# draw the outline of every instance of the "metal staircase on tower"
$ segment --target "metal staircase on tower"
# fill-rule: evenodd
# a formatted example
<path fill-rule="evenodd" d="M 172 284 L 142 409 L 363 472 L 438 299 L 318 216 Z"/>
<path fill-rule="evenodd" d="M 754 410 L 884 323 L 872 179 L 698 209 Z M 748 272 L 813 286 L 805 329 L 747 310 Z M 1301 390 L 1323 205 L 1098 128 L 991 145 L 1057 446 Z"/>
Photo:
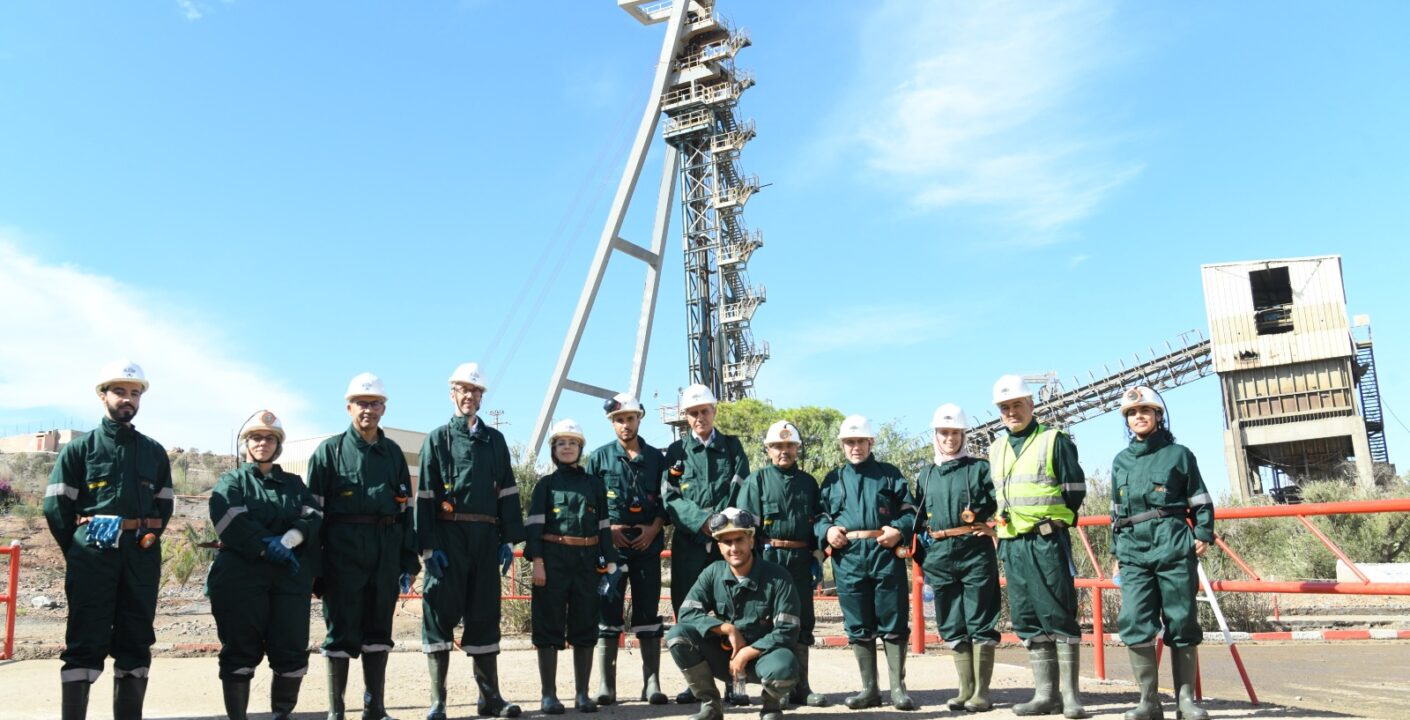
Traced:
<path fill-rule="evenodd" d="M 1363 325 L 1353 330 L 1353 340 L 1356 351 L 1356 366 L 1357 384 L 1363 417 L 1366 425 L 1368 442 L 1373 462 L 1389 463 L 1388 453 L 1384 431 L 1384 423 L 1375 365 L 1371 334 L 1369 325 Z"/>

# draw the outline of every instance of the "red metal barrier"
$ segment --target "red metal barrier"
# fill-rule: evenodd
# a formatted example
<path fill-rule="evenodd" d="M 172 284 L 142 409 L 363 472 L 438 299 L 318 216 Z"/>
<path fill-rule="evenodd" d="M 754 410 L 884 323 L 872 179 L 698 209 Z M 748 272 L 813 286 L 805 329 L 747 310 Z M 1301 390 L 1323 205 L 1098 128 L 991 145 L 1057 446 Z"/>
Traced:
<path fill-rule="evenodd" d="M 9 547 L 0 549 L 0 555 L 8 555 L 8 582 L 5 593 L 0 595 L 0 602 L 5 604 L 5 631 L 3 647 L 0 651 L 0 661 L 12 659 L 13 655 L 16 614 L 16 606 L 18 599 L 18 581 L 19 577 L 21 542 L 15 539 Z"/>

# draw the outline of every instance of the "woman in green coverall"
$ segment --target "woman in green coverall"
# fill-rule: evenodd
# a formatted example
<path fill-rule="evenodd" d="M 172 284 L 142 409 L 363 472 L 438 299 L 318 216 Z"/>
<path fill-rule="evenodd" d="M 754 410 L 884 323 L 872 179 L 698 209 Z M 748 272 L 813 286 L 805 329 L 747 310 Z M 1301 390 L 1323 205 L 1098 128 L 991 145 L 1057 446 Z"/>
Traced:
<path fill-rule="evenodd" d="M 280 456 L 285 434 L 278 417 L 264 409 L 246 422 L 239 435 L 248 462 L 222 475 L 210 496 L 209 511 L 222 545 L 208 576 L 207 589 L 220 640 L 219 669 L 227 715 L 234 720 L 246 718 L 251 680 L 261 659 L 267 655 L 273 675 L 271 686 L 271 708 L 275 718 L 289 718 L 295 708 L 302 679 L 307 670 L 311 595 L 322 516 L 317 504 L 299 476 L 284 472 L 274 461 Z"/>
<path fill-rule="evenodd" d="M 1158 695 L 1157 635 L 1164 625 L 1163 639 L 1171 652 L 1179 718 L 1206 720 L 1209 714 L 1195 703 L 1194 686 L 1197 667 L 1197 646 L 1203 640 L 1196 607 L 1198 559 L 1213 542 L 1214 508 L 1192 452 L 1176 442 L 1169 429 L 1165 404 L 1159 395 L 1148 387 L 1134 387 L 1123 395 L 1121 410 L 1132 438 L 1130 445 L 1115 457 L 1112 468 L 1112 548 L 1118 562 L 1122 601 L 1119 623 L 1120 638 L 1128 647 L 1134 675 L 1140 688 L 1140 705 L 1125 714 L 1126 720 L 1161 720 L 1163 713 Z"/>
<path fill-rule="evenodd" d="M 934 463 L 927 463 L 919 473 L 916 487 L 918 553 L 927 583 L 934 588 L 935 614 L 939 633 L 953 653 L 960 685 L 958 695 L 947 702 L 950 710 L 985 711 L 993 708 L 988 696 L 994 661 L 994 651 L 1001 637 L 996 627 L 1001 601 L 994 535 L 987 523 L 998 510 L 988 461 L 970 456 L 966 446 L 967 423 L 960 407 L 947 403 L 936 410 L 931 424 L 934 431 Z"/>
<path fill-rule="evenodd" d="M 589 696 L 589 684 L 601 605 L 599 593 L 612 593 L 618 584 L 617 552 L 613 544 L 605 488 L 601 480 L 585 472 L 581 462 L 586 440 L 583 431 L 574 420 L 561 420 L 553 426 L 549 440 L 555 471 L 539 479 L 534 489 L 525 526 L 527 534 L 524 556 L 532 562 L 532 641 L 537 650 L 542 690 L 541 710 L 546 714 L 563 714 L 564 708 L 556 696 L 557 655 L 566 643 L 572 645 L 575 683 L 575 709 L 581 712 L 596 712 L 597 706 Z"/>

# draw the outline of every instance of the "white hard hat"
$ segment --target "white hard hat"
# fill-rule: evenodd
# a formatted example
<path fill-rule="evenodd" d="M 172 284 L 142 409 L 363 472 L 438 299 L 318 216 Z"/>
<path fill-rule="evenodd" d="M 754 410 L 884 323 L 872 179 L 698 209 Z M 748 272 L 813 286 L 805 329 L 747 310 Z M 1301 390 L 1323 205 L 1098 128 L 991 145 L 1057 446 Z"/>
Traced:
<path fill-rule="evenodd" d="M 129 360 L 123 360 L 110 363 L 101 368 L 95 388 L 97 393 L 102 394 L 109 385 L 116 382 L 127 382 L 139 384 L 144 393 L 150 386 L 140 366 Z"/>
<path fill-rule="evenodd" d="M 488 389 L 484 375 L 478 363 L 470 362 L 459 365 L 452 374 L 449 379 L 449 383 L 454 384 L 460 383 L 470 385 L 484 390 Z"/>
<path fill-rule="evenodd" d="M 281 444 L 286 436 L 280 420 L 270 410 L 263 410 L 258 412 L 246 422 L 239 432 L 239 438 L 242 442 L 249 434 L 262 431 L 276 435 Z"/>
<path fill-rule="evenodd" d="M 374 397 L 387 401 L 384 385 L 380 378 L 369 372 L 365 372 L 353 377 L 348 386 L 345 399 L 350 401 L 356 397 Z"/>
<path fill-rule="evenodd" d="M 948 429 L 967 430 L 969 426 L 962 410 L 958 405 L 951 403 L 940 405 L 933 414 L 931 426 L 934 429 Z"/>
<path fill-rule="evenodd" d="M 718 400 L 710 389 L 702 384 L 692 384 L 684 390 L 680 398 L 679 409 L 683 411 L 695 407 L 706 405 L 718 405 Z"/>
<path fill-rule="evenodd" d="M 586 439 L 583 431 L 580 425 L 575 421 L 571 419 L 564 419 L 557 422 L 552 426 L 549 438 L 550 443 L 559 438 L 563 437 L 575 439 L 581 444 L 585 445 Z"/>
<path fill-rule="evenodd" d="M 1139 407 L 1149 407 L 1158 409 L 1163 416 L 1166 412 L 1166 407 L 1160 395 L 1154 390 L 1145 386 L 1136 386 L 1123 393 L 1120 407 L 1120 411 L 1123 416 L 1130 410 Z"/>
<path fill-rule="evenodd" d="M 875 435 L 870 421 L 862 415 L 850 415 L 843 420 L 839 429 L 838 436 L 839 440 L 850 438 L 863 438 L 874 439 Z"/>
<path fill-rule="evenodd" d="M 781 420 L 774 423 L 768 428 L 764 442 L 765 445 L 781 443 L 789 443 L 797 445 L 801 445 L 801 438 L 798 430 L 793 424 L 785 420 Z"/>
<path fill-rule="evenodd" d="M 632 395 L 625 393 L 618 393 L 604 403 L 604 408 L 606 415 L 609 419 L 619 414 L 626 413 L 636 413 L 641 416 L 645 414 L 644 409 L 640 401 Z"/>
<path fill-rule="evenodd" d="M 997 380 L 993 387 L 993 403 L 997 405 L 1005 401 L 1022 398 L 1032 398 L 1032 394 L 1025 380 L 1017 375 L 1004 375 Z"/>

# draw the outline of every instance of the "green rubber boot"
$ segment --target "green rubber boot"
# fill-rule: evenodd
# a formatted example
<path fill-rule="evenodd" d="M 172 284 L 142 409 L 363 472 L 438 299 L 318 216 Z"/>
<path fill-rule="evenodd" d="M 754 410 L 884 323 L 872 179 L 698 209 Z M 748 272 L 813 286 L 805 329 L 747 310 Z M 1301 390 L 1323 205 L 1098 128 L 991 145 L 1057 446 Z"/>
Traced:
<path fill-rule="evenodd" d="M 619 649 L 618 636 L 610 638 L 600 638 L 596 647 L 596 657 L 597 673 L 599 677 L 599 686 L 594 699 L 597 705 L 610 705 L 616 702 L 616 680 L 617 662 Z"/>
<path fill-rule="evenodd" d="M 1061 681 L 1060 690 L 1064 718 L 1075 720 L 1090 717 L 1081 704 L 1079 683 L 1080 675 L 1080 645 L 1075 643 L 1061 643 L 1056 646 Z"/>
<path fill-rule="evenodd" d="M 1013 705 L 1014 715 L 1025 716 L 1044 715 L 1062 712 L 1062 703 L 1057 694 L 1058 677 L 1059 673 L 1056 644 L 1052 642 L 1034 642 L 1028 648 L 1030 665 L 1034 676 L 1034 695 L 1028 702 Z"/>
<path fill-rule="evenodd" d="M 644 685 L 640 699 L 652 705 L 661 705 L 669 703 L 669 699 L 660 689 L 660 666 L 661 650 L 660 641 L 657 637 L 647 639 L 639 639 L 639 648 L 642 659 Z"/>
<path fill-rule="evenodd" d="M 975 675 L 973 646 L 969 643 L 960 643 L 953 648 L 953 658 L 959 682 L 958 694 L 945 703 L 949 709 L 955 711 L 965 710 L 965 704 L 972 696 L 974 692 L 974 679 Z"/>
<path fill-rule="evenodd" d="M 386 672 L 390 651 L 364 652 L 360 662 L 364 679 L 363 720 L 395 720 L 387 714 L 385 707 L 385 694 Z"/>
<path fill-rule="evenodd" d="M 556 671 L 559 651 L 555 648 L 549 647 L 537 647 L 537 658 L 541 684 L 541 712 L 550 715 L 564 714 L 565 709 L 556 695 Z"/>
<path fill-rule="evenodd" d="M 681 669 L 690 690 L 701 703 L 698 711 L 686 720 L 723 720 L 723 704 L 720 693 L 715 684 L 715 680 L 707 662 L 702 662 L 689 668 Z"/>
<path fill-rule="evenodd" d="M 479 694 L 477 701 L 477 715 L 484 717 L 515 718 L 519 716 L 521 711 L 519 706 L 505 701 L 499 691 L 497 671 L 497 653 L 473 655 L 474 674 Z"/>
<path fill-rule="evenodd" d="M 903 641 L 883 641 L 887 659 L 890 681 L 891 702 L 894 709 L 904 711 L 916 710 L 916 705 L 908 694 L 905 685 L 905 667 L 908 649 Z"/>
<path fill-rule="evenodd" d="M 247 720 L 247 715 L 250 687 L 250 681 L 246 679 L 222 679 L 222 686 L 223 702 L 228 720 Z"/>
<path fill-rule="evenodd" d="M 586 713 L 596 713 L 599 706 L 590 698 L 589 689 L 593 662 L 594 650 L 592 646 L 581 647 L 573 646 L 572 651 L 575 685 L 575 710 Z"/>
<path fill-rule="evenodd" d="M 270 695 L 272 720 L 290 720 L 297 703 L 302 681 L 302 676 L 291 677 L 277 674 L 272 677 Z"/>
<path fill-rule="evenodd" d="M 350 658 L 342 657 L 327 657 L 328 697 L 329 712 L 327 716 L 328 720 L 344 720 L 345 716 L 344 696 L 348 679 Z"/>
<path fill-rule="evenodd" d="M 447 716 L 446 695 L 446 682 L 449 666 L 449 649 L 435 652 L 427 653 L 428 669 L 430 681 L 430 699 L 431 703 L 426 715 L 427 720 L 446 720 Z"/>
<path fill-rule="evenodd" d="M 1157 648 L 1153 645 L 1140 647 L 1128 647 L 1128 654 L 1134 677 L 1139 689 L 1140 697 L 1138 705 L 1124 714 L 1125 720 L 1163 720 L 1163 712 L 1158 692 L 1159 665 L 1157 659 Z"/>
<path fill-rule="evenodd" d="M 89 682 L 85 680 L 61 683 L 62 696 L 61 707 L 61 720 L 85 720 L 91 686 Z"/>
<path fill-rule="evenodd" d="M 993 704 L 989 697 L 990 687 L 994 667 L 995 645 L 982 644 L 974 646 L 973 653 L 975 689 L 971 698 L 964 703 L 964 710 L 971 712 L 983 712 L 993 709 Z"/>
<path fill-rule="evenodd" d="M 788 696 L 789 688 L 794 687 L 794 683 L 788 683 L 788 687 L 784 687 L 770 683 L 763 683 L 761 695 L 762 708 L 759 716 L 761 720 L 783 720 L 783 702 Z"/>
<path fill-rule="evenodd" d="M 859 673 L 862 683 L 862 688 L 859 694 L 847 697 L 844 702 L 847 707 L 854 710 L 881 706 L 881 699 L 878 687 L 877 664 L 877 649 L 872 641 L 850 645 L 859 669 Z"/>
<path fill-rule="evenodd" d="M 131 675 L 120 677 L 114 676 L 113 712 L 114 720 L 141 720 L 148 678 Z"/>
<path fill-rule="evenodd" d="M 1177 700 L 1177 720 L 1208 720 L 1209 716 L 1207 712 L 1196 704 L 1194 687 L 1198 669 L 1198 647 L 1184 647 L 1182 648 L 1171 648 L 1173 671 Z"/>
<path fill-rule="evenodd" d="M 809 655 L 810 647 L 802 644 L 794 645 L 794 652 L 800 667 L 800 675 L 798 683 L 793 687 L 787 698 L 788 702 L 796 706 L 805 705 L 811 707 L 826 707 L 828 702 L 825 696 L 812 690 L 809 679 L 809 670 L 810 662 Z"/>

